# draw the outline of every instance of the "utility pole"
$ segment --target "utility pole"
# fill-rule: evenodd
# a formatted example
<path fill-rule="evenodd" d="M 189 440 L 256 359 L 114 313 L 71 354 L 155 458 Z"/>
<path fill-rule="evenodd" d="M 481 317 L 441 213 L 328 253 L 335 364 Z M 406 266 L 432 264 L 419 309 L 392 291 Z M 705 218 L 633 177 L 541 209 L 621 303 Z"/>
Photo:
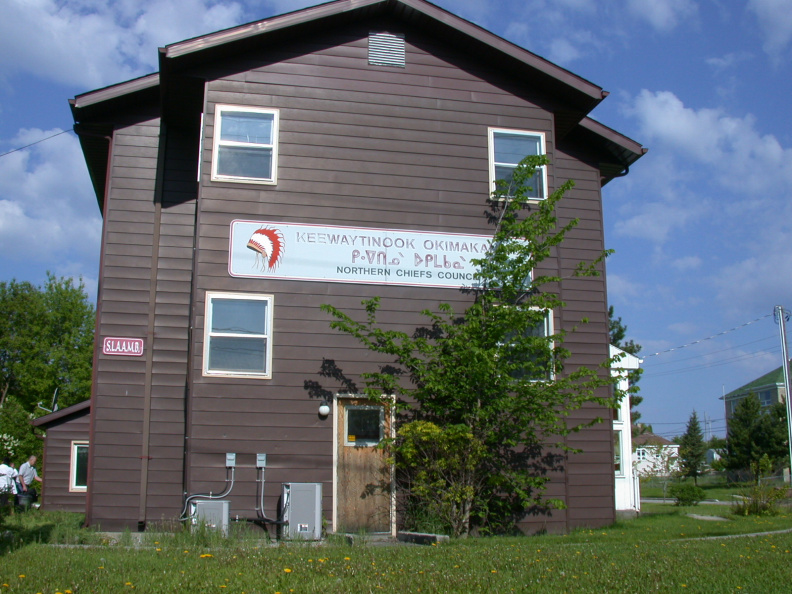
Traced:
<path fill-rule="evenodd" d="M 790 457 L 790 478 L 792 481 L 792 402 L 792 394 L 790 390 L 789 357 L 788 357 L 785 325 L 786 319 L 786 313 L 782 305 L 775 306 L 774 316 L 779 323 L 783 362 L 783 372 L 785 392 L 785 399 L 787 418 L 788 438 L 788 442 Z"/>

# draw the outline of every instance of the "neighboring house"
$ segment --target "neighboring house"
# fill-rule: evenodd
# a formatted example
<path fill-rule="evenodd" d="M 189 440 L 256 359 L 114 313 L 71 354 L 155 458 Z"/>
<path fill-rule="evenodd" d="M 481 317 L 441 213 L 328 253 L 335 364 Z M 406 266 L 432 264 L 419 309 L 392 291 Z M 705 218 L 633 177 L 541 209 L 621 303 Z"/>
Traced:
<path fill-rule="evenodd" d="M 658 477 L 669 476 L 679 469 L 679 445 L 674 443 L 667 439 L 650 432 L 646 432 L 633 437 L 633 445 L 635 449 L 632 456 L 633 466 L 639 477 L 646 477 L 653 476 Z"/>
<path fill-rule="evenodd" d="M 329 327 L 330 318 L 318 309 L 326 302 L 362 318 L 361 299 L 382 297 L 379 319 L 409 333 L 426 322 L 420 311 L 448 301 L 460 312 L 471 298 L 459 289 L 473 277 L 469 262 L 484 250 L 493 228 L 483 217 L 495 179 L 504 177 L 526 154 L 547 153 L 552 164 L 537 172 L 535 200 L 539 201 L 568 178 L 577 183 L 557 212 L 560 221 L 581 220 L 536 272 L 565 278 L 558 287 L 566 308 L 549 313 L 545 328 L 571 331 L 565 346 L 573 353 L 566 367 L 597 366 L 609 357 L 606 276 L 573 279 L 577 262 L 597 258 L 604 249 L 601 186 L 626 173 L 645 150 L 637 143 L 586 117 L 607 95 L 600 87 L 423 0 L 341 0 L 162 47 L 158 73 L 77 96 L 71 103 L 80 140 L 104 220 L 92 399 L 87 522 L 107 530 L 144 529 L 149 523 L 180 516 L 187 495 L 231 490 L 227 497 L 233 517 L 275 516 L 282 482 L 318 483 L 323 486 L 322 511 L 329 530 L 393 531 L 396 524 L 392 495 L 367 488 L 383 478 L 381 452 L 372 446 L 391 431 L 390 415 L 381 404 L 350 395 L 351 382 L 361 387 L 360 374 L 385 361 Z M 608 422 L 568 436 L 567 445 L 584 453 L 569 455 L 562 470 L 550 472 L 549 496 L 563 500 L 568 508 L 524 518 L 521 529 L 560 531 L 614 521 L 613 427 Z M 610 410 L 591 404 L 573 413 L 575 422 L 610 417 Z M 259 509 L 260 466 L 266 464 L 260 454 L 267 454 L 263 509 Z"/>
<path fill-rule="evenodd" d="M 778 368 L 728 393 L 721 397 L 724 401 L 725 410 L 727 422 L 732 417 L 737 406 L 740 402 L 751 394 L 755 394 L 759 400 L 763 408 L 767 408 L 774 404 L 785 402 L 785 391 L 784 382 L 783 369 L 780 365 Z"/>
<path fill-rule="evenodd" d="M 36 485 L 41 493 L 39 499 L 42 509 L 78 512 L 85 512 L 85 507 L 88 482 L 88 470 L 90 399 L 77 404 L 40 417 L 32 421 L 33 425 L 45 431 L 43 460 L 40 467 L 43 483 Z"/>
<path fill-rule="evenodd" d="M 615 496 L 615 508 L 617 512 L 636 513 L 640 511 L 640 498 L 639 477 L 631 462 L 632 446 L 630 404 L 628 395 L 622 399 L 619 407 L 614 409 L 613 420 L 614 444 Z M 611 357 L 621 356 L 611 373 L 619 376 L 619 389 L 626 392 L 629 387 L 628 372 L 639 368 L 642 360 L 611 345 L 610 350 Z"/>

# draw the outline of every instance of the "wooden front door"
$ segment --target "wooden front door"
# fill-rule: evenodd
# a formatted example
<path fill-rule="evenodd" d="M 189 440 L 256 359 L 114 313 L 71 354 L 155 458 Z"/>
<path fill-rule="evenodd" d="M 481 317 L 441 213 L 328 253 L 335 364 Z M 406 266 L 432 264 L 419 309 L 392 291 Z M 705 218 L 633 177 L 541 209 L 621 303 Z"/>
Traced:
<path fill-rule="evenodd" d="M 339 398 L 337 402 L 337 460 L 336 485 L 337 493 L 335 530 L 342 532 L 389 532 L 391 528 L 391 470 L 384 460 L 384 452 L 376 447 L 385 436 L 389 435 L 390 425 L 389 411 L 383 404 L 363 399 Z"/>

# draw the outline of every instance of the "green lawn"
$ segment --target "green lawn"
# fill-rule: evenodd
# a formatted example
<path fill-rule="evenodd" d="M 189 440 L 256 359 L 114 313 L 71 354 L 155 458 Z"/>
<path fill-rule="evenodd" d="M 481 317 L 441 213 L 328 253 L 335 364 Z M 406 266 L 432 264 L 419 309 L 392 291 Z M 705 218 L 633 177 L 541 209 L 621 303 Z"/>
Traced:
<path fill-rule="evenodd" d="M 56 593 L 111 592 L 134 590 L 141 592 L 242 592 L 250 593 L 297 592 L 640 592 L 788 592 L 792 578 L 792 533 L 697 540 L 701 537 L 792 529 L 792 516 L 784 515 L 768 518 L 738 518 L 729 516 L 727 506 L 699 506 L 687 509 L 647 504 L 643 517 L 598 530 L 579 530 L 570 535 L 460 540 L 434 547 L 313 544 L 271 546 L 248 535 L 224 540 L 210 535 L 146 535 L 138 548 L 103 543 L 101 537 L 76 529 L 77 519 L 61 515 L 55 522 L 68 526 L 55 528 L 46 514 L 7 520 L 3 528 L 17 535 L 17 544 L 6 549 L 0 562 L 0 592 Z M 62 541 L 96 542 L 93 546 L 56 546 L 34 542 L 47 537 Z M 719 521 L 694 520 L 685 513 L 723 515 L 732 518 Z"/>
<path fill-rule="evenodd" d="M 751 485 L 743 484 L 737 484 L 727 483 L 724 478 L 703 476 L 699 479 L 698 486 L 702 488 L 705 493 L 705 498 L 711 500 L 731 502 L 735 500 L 734 495 L 740 495 Z M 640 487 L 641 498 L 663 498 L 663 489 L 661 481 L 657 479 L 650 479 L 652 480 L 642 481 Z M 677 484 L 677 481 L 671 481 L 666 484 L 667 489 L 673 484 Z M 692 479 L 686 479 L 680 483 L 693 483 Z M 667 490 L 666 497 L 669 498 Z"/>

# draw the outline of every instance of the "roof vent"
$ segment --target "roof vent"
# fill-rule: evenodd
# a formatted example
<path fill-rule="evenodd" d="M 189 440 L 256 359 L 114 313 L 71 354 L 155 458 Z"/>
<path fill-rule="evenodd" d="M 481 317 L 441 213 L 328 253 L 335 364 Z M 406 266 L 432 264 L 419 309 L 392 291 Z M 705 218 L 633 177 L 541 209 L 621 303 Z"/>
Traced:
<path fill-rule="evenodd" d="M 369 37 L 368 56 L 368 64 L 373 65 L 401 67 L 405 67 L 405 45 L 404 36 L 388 33 L 370 33 Z"/>

